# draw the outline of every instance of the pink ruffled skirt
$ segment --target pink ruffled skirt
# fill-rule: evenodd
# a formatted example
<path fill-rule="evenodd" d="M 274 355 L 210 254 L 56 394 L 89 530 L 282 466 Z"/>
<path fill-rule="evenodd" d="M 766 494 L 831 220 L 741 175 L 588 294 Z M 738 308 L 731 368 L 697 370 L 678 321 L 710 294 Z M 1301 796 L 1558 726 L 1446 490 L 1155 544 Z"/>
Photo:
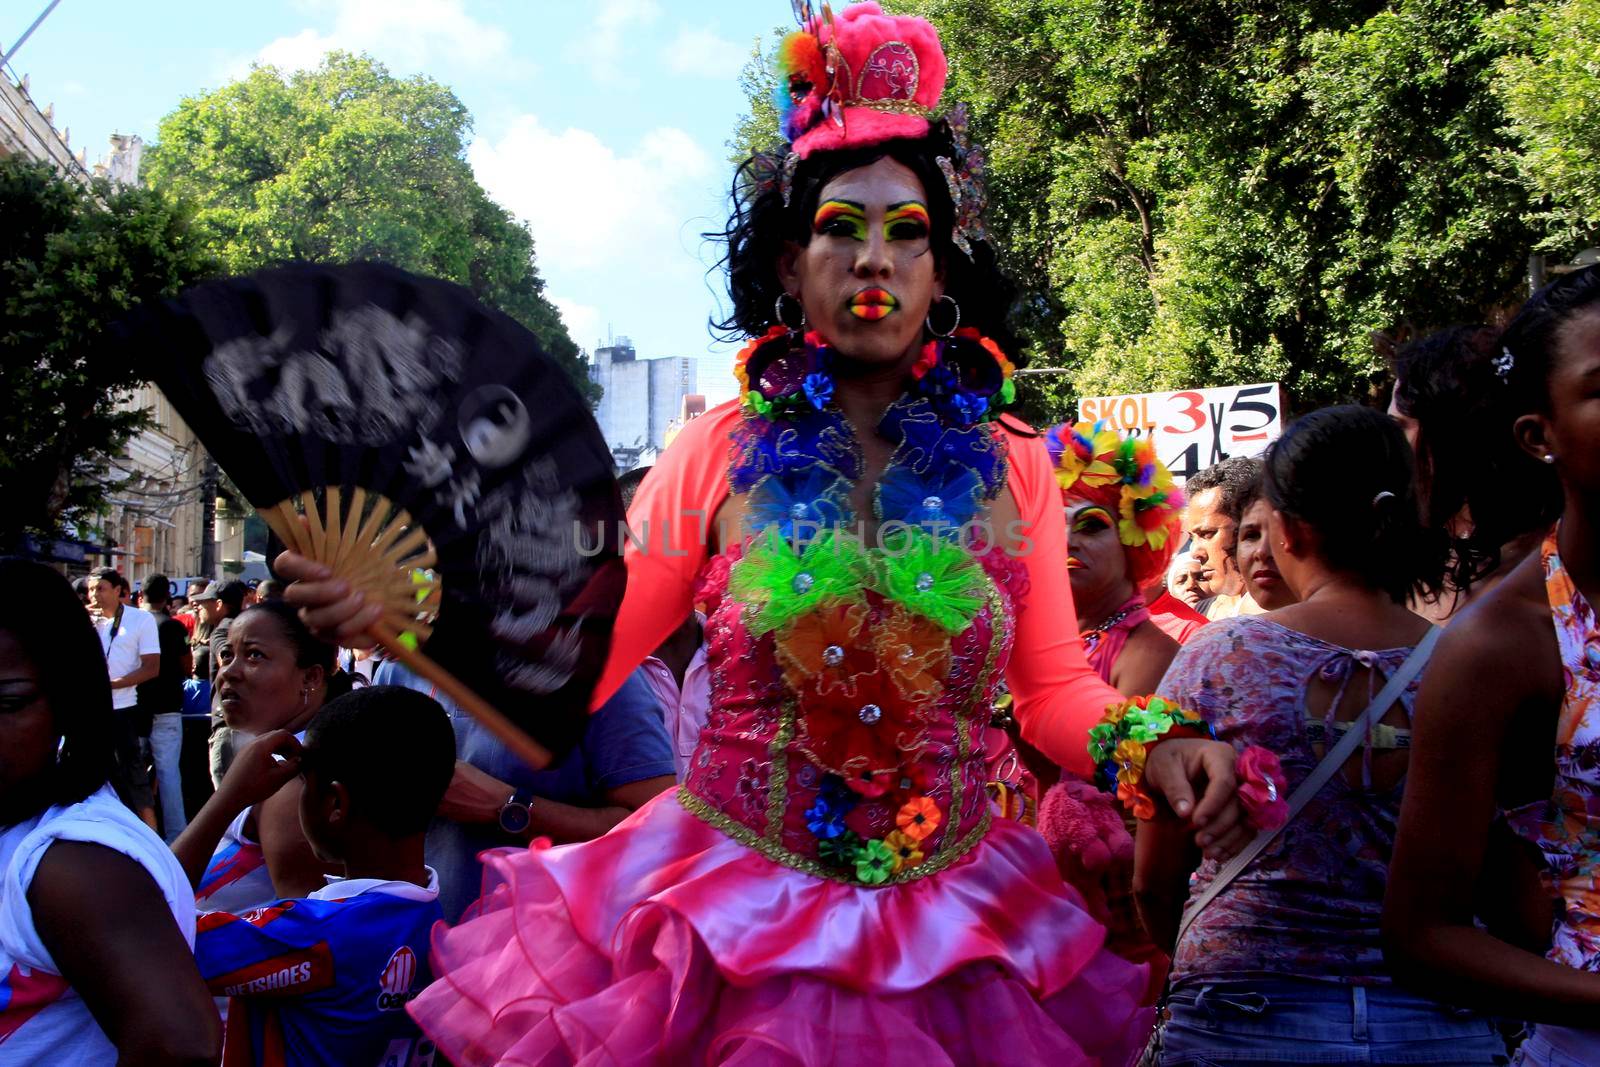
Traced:
<path fill-rule="evenodd" d="M 547 850 L 505 850 L 490 859 L 483 898 L 458 927 L 437 929 L 432 950 L 436 980 L 407 1010 L 458 1067 L 485 1065 L 772 1065 L 916 1067 L 951 1065 L 1126 1065 L 1137 1055 L 1151 1029 L 1151 1012 L 1138 1006 L 1146 972 L 1101 949 L 1104 934 L 1060 876 L 1042 839 L 1023 826 L 1001 819 L 971 853 L 939 874 L 887 888 L 866 889 L 808 875 L 769 860 L 685 811 L 674 795 L 665 793 L 598 840 Z"/>

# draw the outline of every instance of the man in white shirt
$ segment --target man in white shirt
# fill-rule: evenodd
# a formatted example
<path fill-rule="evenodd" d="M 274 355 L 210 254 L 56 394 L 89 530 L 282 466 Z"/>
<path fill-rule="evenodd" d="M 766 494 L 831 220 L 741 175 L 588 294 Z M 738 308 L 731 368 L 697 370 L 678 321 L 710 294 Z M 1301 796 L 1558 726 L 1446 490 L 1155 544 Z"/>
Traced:
<path fill-rule="evenodd" d="M 128 587 L 127 579 L 112 568 L 104 568 L 91 574 L 90 592 L 101 614 L 95 623 L 112 689 L 114 720 L 117 731 L 115 784 L 124 801 L 153 829 L 157 826 L 150 777 L 149 740 L 150 722 L 140 722 L 136 686 L 159 676 L 161 659 L 158 625 L 151 615 L 124 602 L 123 597 Z"/>

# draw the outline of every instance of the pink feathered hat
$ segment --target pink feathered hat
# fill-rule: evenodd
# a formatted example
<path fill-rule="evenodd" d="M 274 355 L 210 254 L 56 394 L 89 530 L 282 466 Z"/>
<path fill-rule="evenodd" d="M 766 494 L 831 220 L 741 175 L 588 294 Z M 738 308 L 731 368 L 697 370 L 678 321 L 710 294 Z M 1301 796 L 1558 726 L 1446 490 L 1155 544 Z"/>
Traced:
<path fill-rule="evenodd" d="M 802 160 L 813 152 L 857 148 L 899 138 L 914 139 L 927 135 L 946 81 L 948 65 L 936 29 L 922 17 L 885 15 L 877 3 L 869 0 L 848 7 L 833 19 L 825 12 L 785 39 L 779 49 L 778 83 L 775 90 L 782 131 Z"/>

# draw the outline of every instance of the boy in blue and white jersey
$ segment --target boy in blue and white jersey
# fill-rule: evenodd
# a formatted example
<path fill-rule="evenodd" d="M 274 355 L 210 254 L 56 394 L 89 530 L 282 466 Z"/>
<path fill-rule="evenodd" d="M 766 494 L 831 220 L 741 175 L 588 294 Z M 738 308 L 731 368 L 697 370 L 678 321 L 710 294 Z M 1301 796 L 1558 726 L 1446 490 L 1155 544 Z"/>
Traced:
<path fill-rule="evenodd" d="M 265 734 L 238 755 L 218 790 L 185 834 L 186 851 L 207 856 L 237 812 L 266 798 L 297 774 L 304 779 L 301 825 L 318 858 L 344 869 L 344 875 L 305 898 L 284 899 L 244 913 L 212 912 L 197 925 L 195 955 L 212 992 L 229 998 L 223 1067 L 269 1067 L 338 1064 L 354 1067 L 419 1067 L 432 1062 L 432 1048 L 405 1013 L 405 1004 L 431 980 L 427 962 L 430 929 L 440 918 L 437 875 L 423 863 L 423 836 L 454 771 L 454 735 L 444 710 L 428 696 L 395 686 L 360 688 L 327 704 L 312 721 L 302 744 L 284 730 Z M 197 824 L 209 840 L 196 841 Z"/>

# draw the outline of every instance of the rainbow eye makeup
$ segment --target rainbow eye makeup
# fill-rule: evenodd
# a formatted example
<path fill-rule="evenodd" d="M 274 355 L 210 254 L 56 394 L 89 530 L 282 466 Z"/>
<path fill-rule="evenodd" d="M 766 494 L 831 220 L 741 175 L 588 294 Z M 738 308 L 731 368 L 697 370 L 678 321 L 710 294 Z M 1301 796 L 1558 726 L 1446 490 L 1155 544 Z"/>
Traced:
<path fill-rule="evenodd" d="M 885 216 L 884 225 L 885 237 L 890 240 L 914 240 L 926 237 L 930 231 L 930 219 L 926 206 L 919 202 L 912 201 L 891 205 Z"/>
<path fill-rule="evenodd" d="M 845 237 L 859 241 L 865 241 L 867 237 L 867 221 L 863 205 L 850 201 L 831 200 L 821 203 L 813 220 L 813 232 L 817 234 Z"/>
<path fill-rule="evenodd" d="M 1099 506 L 1087 506 L 1073 514 L 1071 528 L 1072 532 L 1091 532 L 1112 527 L 1116 522 L 1108 510 Z"/>
<path fill-rule="evenodd" d="M 842 200 L 828 200 L 820 205 L 813 221 L 813 232 L 819 235 L 844 237 L 859 241 L 866 241 L 869 229 L 865 206 L 857 202 Z M 930 231 L 929 213 L 925 205 L 915 200 L 889 205 L 884 217 L 883 232 L 886 240 L 919 240 L 927 237 Z"/>

